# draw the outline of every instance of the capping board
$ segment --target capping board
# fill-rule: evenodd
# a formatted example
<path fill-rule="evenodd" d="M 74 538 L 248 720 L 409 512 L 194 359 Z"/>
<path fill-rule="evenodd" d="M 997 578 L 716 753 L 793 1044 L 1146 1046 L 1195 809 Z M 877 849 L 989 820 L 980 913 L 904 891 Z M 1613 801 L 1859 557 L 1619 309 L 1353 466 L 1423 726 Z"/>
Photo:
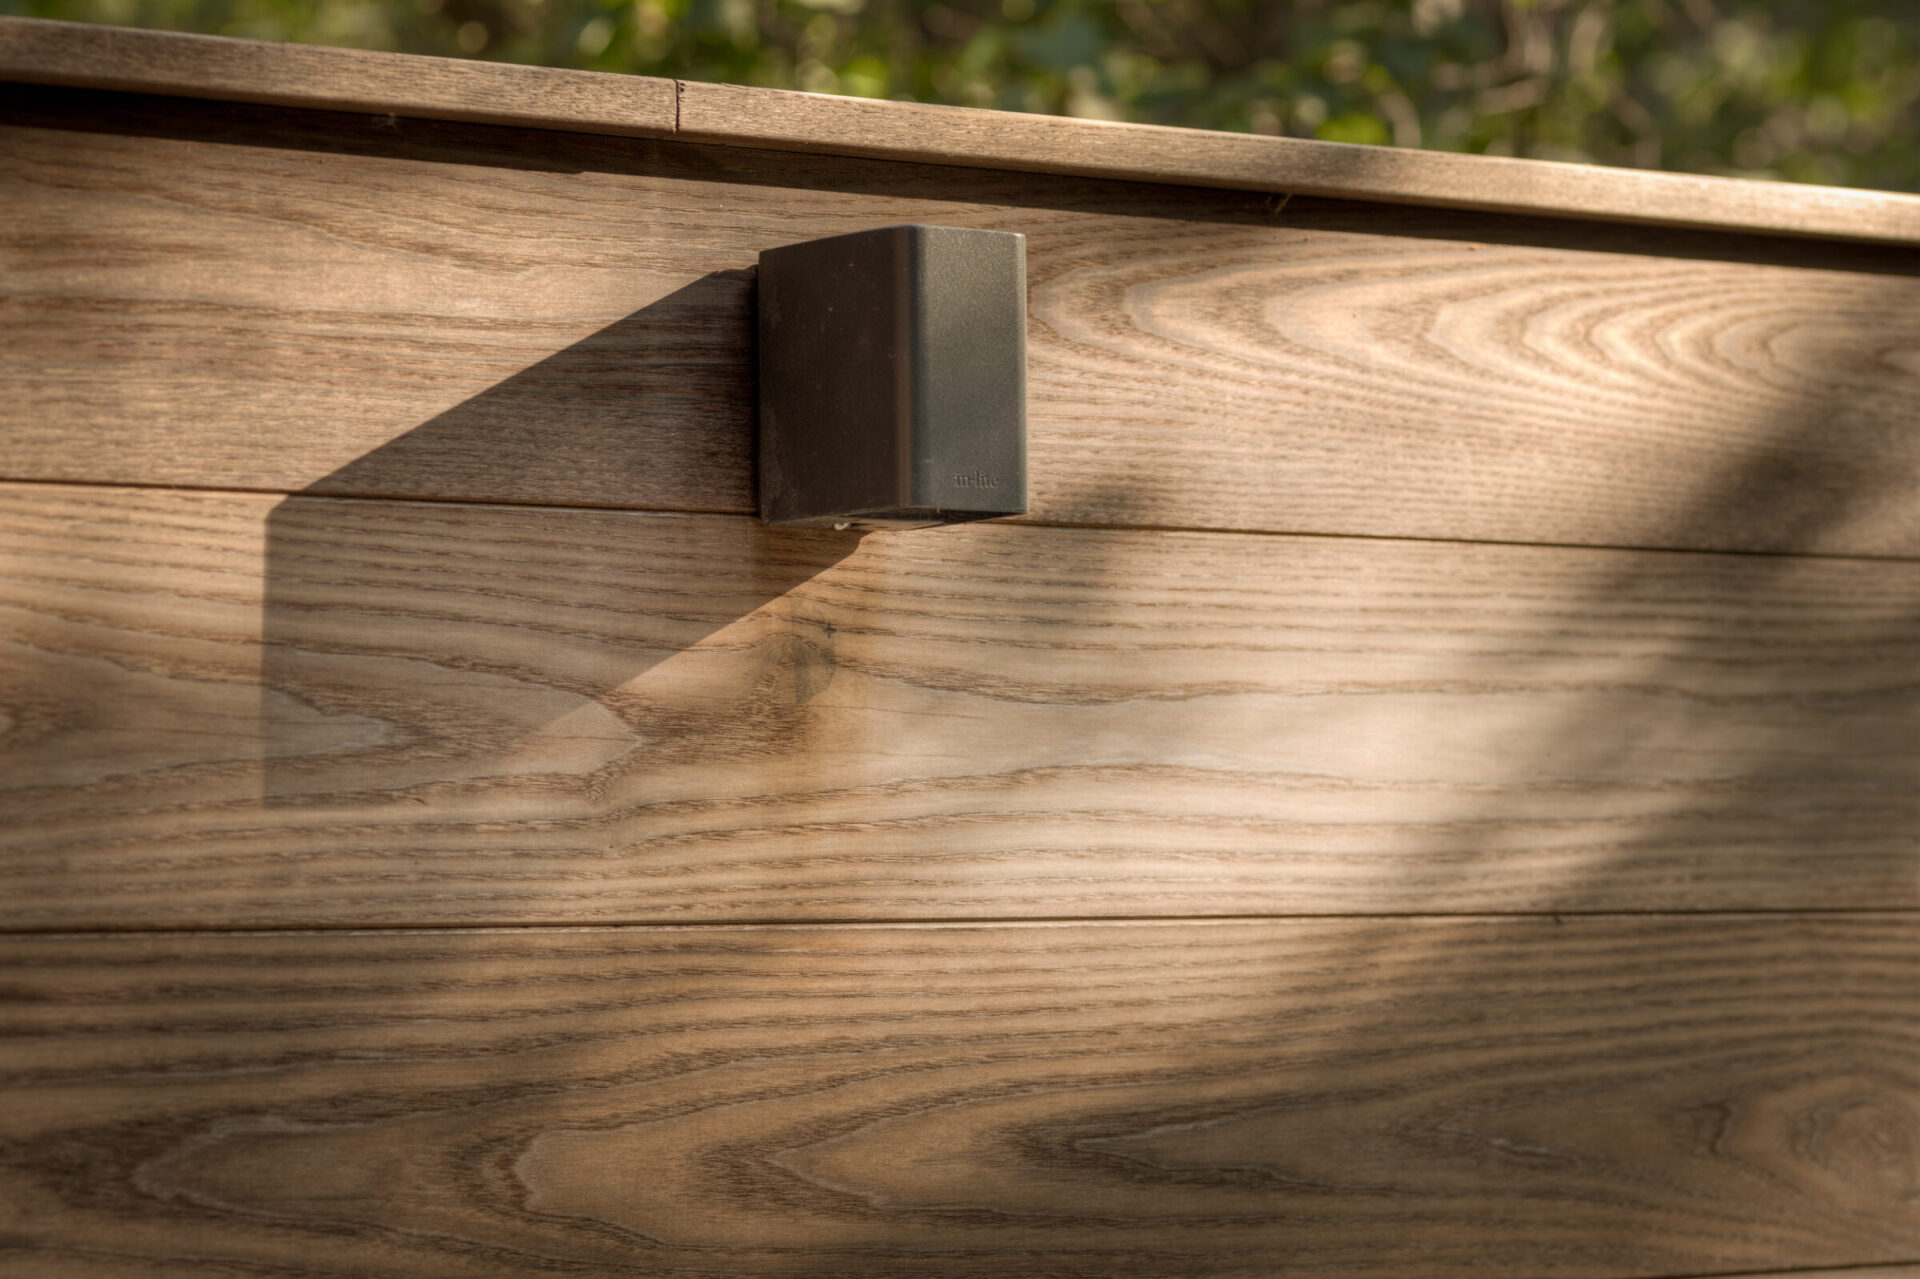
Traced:
<path fill-rule="evenodd" d="M 0 17 L 0 80 L 365 113 L 646 137 L 672 134 L 677 118 L 674 80 L 154 31 L 16 17 Z"/>
<path fill-rule="evenodd" d="M 636 77 L 265 43 L 19 18 L 0 18 L 0 77 L 19 81 L 642 136 L 675 131 L 686 140 L 990 168 L 1651 224 L 1920 244 L 1920 196 L 1763 182 L 1026 115 Z"/>
<path fill-rule="evenodd" d="M 1038 172 L 1654 225 L 1804 235 L 1907 244 L 1920 243 L 1920 197 L 1903 194 L 1428 151 L 850 98 L 698 82 L 681 82 L 678 139 Z"/>
<path fill-rule="evenodd" d="M 0 927 L 38 929 L 1270 914 L 1920 908 L 1920 565 L 996 525 L 870 536 L 768 529 L 747 518 L 0 485 L 0 712 Z"/>
<path fill-rule="evenodd" d="M 0 1201 L 11 1213 L 0 1264 L 35 1276 L 367 1275 L 412 1279 L 470 1274 L 1065 1276 L 1606 1279 L 1882 1264 L 1920 1252 L 1911 1151 L 1920 1134 L 1920 947 L 1910 917 L 1319 921 L 1028 926 L 13 938 L 1 940 Z"/>
<path fill-rule="evenodd" d="M 1889 556 L 1920 556 L 1920 271 L 1912 254 L 1886 248 L 1672 232 L 1654 255 L 1635 228 L 1298 199 L 1279 211 L 1258 194 L 548 133 L 418 121 L 17 86 L 0 94 L 0 238 L 10 285 L 0 310 L 4 477 L 708 511 L 752 511 L 751 268 L 764 247 L 913 220 L 1023 232 L 1028 237 L 1031 509 L 1041 522 Z"/>

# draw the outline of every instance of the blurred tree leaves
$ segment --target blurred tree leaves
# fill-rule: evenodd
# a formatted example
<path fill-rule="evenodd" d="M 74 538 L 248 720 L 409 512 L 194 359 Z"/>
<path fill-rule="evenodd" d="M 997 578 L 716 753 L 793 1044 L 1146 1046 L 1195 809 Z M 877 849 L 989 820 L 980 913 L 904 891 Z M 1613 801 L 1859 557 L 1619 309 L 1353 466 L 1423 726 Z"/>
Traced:
<path fill-rule="evenodd" d="M 1920 191 L 1920 0 L 1129 0 L 330 0 L 0 0 L 0 12 L 230 35 L 525 62 L 861 95 L 1321 138 Z"/>

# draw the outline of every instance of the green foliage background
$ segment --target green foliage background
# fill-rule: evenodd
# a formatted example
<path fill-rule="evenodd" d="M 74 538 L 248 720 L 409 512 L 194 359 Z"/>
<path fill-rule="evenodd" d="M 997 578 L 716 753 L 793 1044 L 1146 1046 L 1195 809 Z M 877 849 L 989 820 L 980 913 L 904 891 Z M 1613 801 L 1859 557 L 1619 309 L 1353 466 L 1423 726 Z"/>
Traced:
<path fill-rule="evenodd" d="M 881 97 L 1376 143 L 1920 191 L 1920 0 L 1069 0 L 289 0 L 0 0 L 0 12 L 240 36 L 513 61 Z"/>

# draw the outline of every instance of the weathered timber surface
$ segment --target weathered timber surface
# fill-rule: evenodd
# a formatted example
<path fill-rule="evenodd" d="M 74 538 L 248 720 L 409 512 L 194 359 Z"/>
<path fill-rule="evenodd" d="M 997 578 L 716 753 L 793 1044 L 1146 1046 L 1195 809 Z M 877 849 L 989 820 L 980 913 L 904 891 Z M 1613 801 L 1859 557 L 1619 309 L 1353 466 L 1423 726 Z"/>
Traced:
<path fill-rule="evenodd" d="M 750 507 L 748 452 L 751 249 L 698 247 L 738 172 L 710 174 L 665 205 L 629 175 L 582 172 L 587 154 L 555 155 L 536 133 L 281 110 L 263 133 L 258 109 L 128 98 L 108 115 L 136 131 L 121 137 L 84 130 L 86 94 L 59 105 L 26 91 L 42 128 L 6 132 L 0 144 L 0 256 L 10 284 L 0 309 L 9 408 L 0 411 L 7 475 L 295 489 L 323 480 L 331 490 L 617 505 Z M 552 134 L 560 142 L 620 163 L 614 143 Z M 421 130 L 473 145 L 417 146 Z"/>
<path fill-rule="evenodd" d="M 1920 200 L 840 101 L 706 86 L 0 20 L 0 112 L 0 654 L 0 989 L 0 1272 L 46 1278 L 176 1275 L 1124 1276 L 1913 1277 L 1920 1244 L 1920 563 L 1593 549 L 1616 546 L 1920 556 L 1920 276 L 1909 248 L 1602 225 L 1599 218 L 1913 243 Z M 904 220 L 995 227 L 1030 237 L 1036 522 L 864 538 L 763 529 L 748 511 L 752 262 L 764 246 Z M 1267 190 L 1480 209 L 1268 199 Z"/>
<path fill-rule="evenodd" d="M 0 17 L 0 80 L 519 125 L 617 135 L 676 133 L 689 139 L 771 148 L 1282 193 L 1313 194 L 1567 217 L 1920 244 L 1920 200 L 1904 194 L 1771 183 L 1077 120 L 486 63 L 393 55 Z"/>
<path fill-rule="evenodd" d="M 1910 253 L 1725 237 L 1664 237 L 1651 257 L 1645 231 L 1301 200 L 1275 211 L 1261 196 L 877 162 L 29 88 L 13 91 L 0 141 L 0 253 L 10 284 L 0 312 L 5 477 L 703 510 L 752 510 L 750 320 L 754 260 L 762 247 L 905 220 L 992 227 L 1029 236 L 1033 513 L 1044 522 L 1235 528 L 1506 541 L 1920 555 L 1920 282 Z"/>
<path fill-rule="evenodd" d="M 33 928 L 1378 912 L 1920 907 L 1920 564 L 993 525 L 870 537 L 771 530 L 748 518 L 0 485 L 0 712 L 0 926 Z"/>
<path fill-rule="evenodd" d="M 744 1275 L 1356 1276 L 1601 1279 L 1894 1262 L 1920 1251 L 1914 1151 L 1920 1144 L 1920 943 L 1908 918 L 1733 917 L 1456 920 L 386 934 L 7 938 L 0 1055 L 0 1260 L 33 1275 Z"/>
<path fill-rule="evenodd" d="M 1911 195 L 1369 146 L 839 97 L 711 83 L 681 82 L 677 139 L 1005 169 L 1422 204 L 1479 210 L 1674 226 L 1705 227 L 1920 243 L 1920 199 Z"/>
<path fill-rule="evenodd" d="M 0 80 L 415 117 L 565 129 L 591 122 L 595 132 L 636 136 L 671 135 L 677 122 L 676 82 L 666 79 L 249 40 L 0 16 Z"/>
<path fill-rule="evenodd" d="M 1920 1263 L 1884 1266 L 1850 1267 L 1840 1270 L 1816 1270 L 1796 1269 L 1789 1271 L 1778 1270 L 1740 1275 L 1722 1275 L 1704 1276 L 1700 1279 L 1915 1279 L 1920 1276 Z"/>

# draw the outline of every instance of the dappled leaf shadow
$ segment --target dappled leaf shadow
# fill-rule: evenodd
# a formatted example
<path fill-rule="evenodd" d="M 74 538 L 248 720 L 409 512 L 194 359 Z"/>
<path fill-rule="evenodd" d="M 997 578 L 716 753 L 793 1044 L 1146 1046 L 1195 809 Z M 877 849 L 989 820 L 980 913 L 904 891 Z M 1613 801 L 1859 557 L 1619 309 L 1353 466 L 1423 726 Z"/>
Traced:
<path fill-rule="evenodd" d="M 744 516 L 750 492 L 704 512 L 580 510 L 566 495 L 583 469 L 647 505 L 656 466 L 746 473 L 745 271 L 715 272 L 393 439 L 279 504 L 269 520 L 260 692 L 272 840 L 220 868 L 236 916 L 300 893 L 311 925 L 361 924 L 398 883 L 415 915 L 381 923 L 491 926 L 452 933 L 141 939 L 143 969 L 46 1022 L 45 1097 L 81 1093 L 55 1049 L 137 1040 L 59 1143 L 5 1152 L 103 1221 L 132 1222 L 201 1268 L 342 1270 L 819 1275 L 1649 1275 L 1889 1261 L 1920 1251 L 1908 1157 L 1920 1139 L 1911 1020 L 1883 971 L 1849 986 L 1847 921 L 1769 915 L 1912 905 L 1920 593 L 1905 565 L 1815 583 L 1805 557 L 1539 548 L 1515 553 L 1588 565 L 1586 597 L 1454 659 L 1271 696 L 1320 701 L 1326 750 L 1286 777 L 1215 757 L 1223 781 L 1272 790 L 1270 816 L 1219 861 L 1169 856 L 1191 880 L 1248 870 L 1284 885 L 1341 837 L 1353 894 L 1239 920 L 819 928 L 774 926 L 863 903 L 948 851 L 940 821 L 994 838 L 1045 779 L 968 756 L 905 764 L 924 725 L 849 695 L 833 740 L 814 709 L 854 684 L 919 678 L 849 649 L 874 604 L 929 612 L 878 565 L 855 601 L 834 590 L 862 549 L 854 536 L 769 530 Z M 403 137 L 359 134 L 350 146 L 570 171 L 657 163 L 770 183 L 1089 207 L 1122 188 L 870 164 L 570 140 L 532 157 L 514 132 L 409 123 Z M 793 889 L 697 819 L 738 759 L 775 760 L 794 803 L 919 775 L 982 782 L 959 809 L 928 788 L 920 826 L 874 857 L 870 820 L 826 832 L 843 897 Z M 1751 423 L 1754 451 L 1648 536 L 1677 541 L 1767 508 L 1783 545 L 1820 543 L 1884 477 L 1803 465 L 1826 398 L 1859 395 L 1858 371 L 1835 370 L 1792 419 Z M 1412 692 L 1482 730 L 1441 741 L 1386 740 L 1440 799 L 1418 821 L 1330 832 L 1286 798 L 1314 785 L 1389 795 L 1395 776 L 1366 772 L 1371 703 Z M 1136 572 L 1125 555 L 1039 564 L 1050 616 L 1013 668 L 1093 627 L 1145 629 L 1110 603 Z M 760 873 L 764 926 L 567 931 L 550 925 L 711 920 L 701 880 L 583 908 L 605 882 L 661 880 L 703 857 L 729 883 Z M 1398 210 L 1393 232 L 1664 253 L 1647 232 Z M 1076 714 L 1079 702 L 1010 675 L 968 691 L 964 744 L 1002 741 L 1016 713 Z M 1170 192 L 1139 201 L 1147 216 L 1262 223 L 1277 213 L 1247 194 Z M 449 498 L 505 466 L 556 507 L 359 498 Z M 972 543 L 1126 545 L 1096 530 L 972 529 Z M 1017 894 L 1029 838 L 1013 823 L 978 862 Z M 1712 258 L 1816 252 L 1776 241 L 1675 237 Z M 1382 211 L 1297 201 L 1301 224 L 1388 227 Z M 1144 489 L 1094 495 L 1122 526 L 1157 508 Z M 1121 705 L 1111 733 L 1135 758 L 1172 746 L 1128 725 Z M 1109 763 L 1061 736 L 1052 763 L 1091 774 Z M 1093 846 L 1078 870 L 1093 885 L 1127 869 Z M 712 342 L 736 344 L 736 366 L 683 358 Z M 1887 317 L 1871 308 L 1835 320 L 1871 337 Z M 1286 705 L 1218 736 L 1274 731 Z M 242 131 L 269 113 L 235 107 L 219 124 Z M 1403 627 L 1457 624 L 1411 603 Z M 1122 786 L 1153 787 L 1151 769 L 1114 769 Z M 778 842 L 808 815 L 766 818 Z M 1455 750 L 1508 775 L 1491 786 Z"/>

